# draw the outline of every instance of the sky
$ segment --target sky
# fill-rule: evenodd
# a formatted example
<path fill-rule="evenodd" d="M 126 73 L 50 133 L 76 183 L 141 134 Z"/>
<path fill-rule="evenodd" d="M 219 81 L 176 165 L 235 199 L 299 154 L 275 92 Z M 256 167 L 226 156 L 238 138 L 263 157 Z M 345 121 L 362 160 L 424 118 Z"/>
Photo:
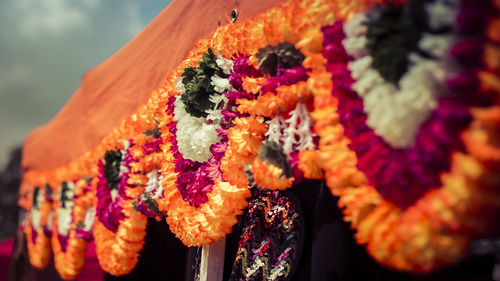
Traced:
<path fill-rule="evenodd" d="M 110 56 L 130 40 L 168 5 L 169 0 L 0 0 L 0 169 L 4 164 L 11 149 L 22 144 L 25 137 L 31 130 L 48 122 L 63 106 L 77 88 L 84 73 Z"/>

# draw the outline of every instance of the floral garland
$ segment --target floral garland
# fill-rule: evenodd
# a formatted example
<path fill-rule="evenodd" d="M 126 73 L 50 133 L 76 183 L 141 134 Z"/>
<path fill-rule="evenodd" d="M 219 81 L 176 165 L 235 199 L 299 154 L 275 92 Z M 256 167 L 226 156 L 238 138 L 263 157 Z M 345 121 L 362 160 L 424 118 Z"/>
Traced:
<path fill-rule="evenodd" d="M 184 78 L 175 85 L 180 95 L 175 98 L 171 97 L 166 111 L 174 113 L 173 119 L 177 121 L 167 125 L 172 135 L 172 144 L 171 149 L 176 160 L 175 170 L 178 174 L 177 185 L 184 199 L 192 205 L 198 207 L 208 200 L 206 194 L 211 191 L 215 179 L 223 180 L 218 175 L 218 167 L 220 163 L 220 152 L 225 150 L 227 139 L 224 129 L 231 120 L 223 120 L 222 110 L 227 111 L 228 101 L 226 93 L 232 87 L 228 80 L 233 62 L 220 56 L 216 58 L 211 49 L 208 49 L 208 53 L 203 55 L 203 61 L 195 68 L 187 67 L 182 74 Z M 193 104 L 209 104 L 203 111 L 193 108 Z M 193 89 L 203 91 L 201 95 Z M 203 100 L 208 95 L 210 100 Z M 192 81 L 197 81 L 194 85 Z"/>
<path fill-rule="evenodd" d="M 190 246 L 208 244 L 215 241 L 231 231 L 232 226 L 237 222 L 236 217 L 246 205 L 245 198 L 249 196 L 249 191 L 245 188 L 239 188 L 228 183 L 220 181 L 217 177 L 213 178 L 211 185 L 211 192 L 206 195 L 206 202 L 202 204 L 193 204 L 183 198 L 187 198 L 181 192 L 182 185 L 179 185 L 179 179 L 183 172 L 195 170 L 195 173 L 206 172 L 198 176 L 198 178 L 207 178 L 206 169 L 211 166 L 217 167 L 217 149 L 218 143 L 212 145 L 214 154 L 207 163 L 209 165 L 189 166 L 190 162 L 186 161 L 180 157 L 176 144 L 176 140 L 174 136 L 175 130 L 175 123 L 173 122 L 167 126 L 168 132 L 166 141 L 169 145 L 165 148 L 164 158 L 162 162 L 162 169 L 164 196 L 160 201 L 160 210 L 164 210 L 167 216 L 166 220 L 169 225 L 172 232 L 186 245 Z M 176 98 L 170 96 L 165 118 L 173 121 L 173 105 Z M 184 167 L 185 162 L 189 163 Z"/>
<path fill-rule="evenodd" d="M 459 69 L 451 60 L 447 52 L 458 36 L 441 30 L 452 30 L 454 16 L 457 12 L 458 3 L 453 1 L 444 3 L 440 1 L 414 4 L 410 3 L 398 7 L 396 11 L 391 5 L 381 11 L 380 18 L 369 19 L 363 14 L 358 14 L 343 26 L 347 37 L 343 42 L 348 54 L 355 58 L 348 65 L 354 81 L 347 77 L 342 82 L 348 86 L 350 84 L 355 93 L 335 92 L 340 101 L 339 108 L 340 121 L 346 129 L 345 134 L 351 140 L 350 149 L 356 152 L 358 160 L 358 166 L 368 178 L 370 183 L 385 198 L 403 208 L 408 207 L 428 190 L 439 186 L 440 182 L 439 175 L 450 167 L 450 156 L 453 151 L 462 151 L 463 147 L 457 134 L 470 124 L 470 116 L 467 108 L 468 104 L 461 101 L 467 96 L 454 93 L 450 84 L 447 91 L 444 79 L 457 75 L 448 69 Z M 387 30 L 392 36 L 373 34 L 382 22 L 386 25 L 389 17 L 400 11 L 402 20 L 408 21 L 408 13 L 415 15 L 417 9 L 428 10 L 426 16 L 431 24 L 426 32 L 414 31 L 421 37 L 419 41 L 407 39 L 417 46 L 415 51 L 433 55 L 430 59 L 414 53 L 408 54 L 407 71 L 403 74 L 399 73 L 401 66 L 389 67 L 391 63 L 386 63 L 381 73 L 373 67 L 381 64 L 378 60 L 384 60 L 386 54 L 379 51 L 372 57 L 367 49 L 360 42 L 365 42 L 376 51 L 389 43 L 377 41 L 387 40 L 395 48 L 394 40 L 401 40 L 398 36 L 408 36 L 408 30 Z M 383 79 L 381 74 L 391 77 L 402 76 L 397 84 Z M 352 121 L 360 125 L 356 127 L 348 125 Z M 410 22 L 419 22 L 419 17 Z M 444 15 L 435 11 L 446 11 Z M 396 25 L 389 21 L 390 26 Z M 457 99 L 458 95 L 463 99 Z"/>
<path fill-rule="evenodd" d="M 329 84 L 325 79 L 325 94 L 317 97 L 322 106 L 316 108 L 314 114 L 316 131 L 320 137 L 320 152 L 326 174 L 327 182 L 333 193 L 340 196 L 340 205 L 345 207 L 345 216 L 358 230 L 356 237 L 360 243 L 366 243 L 370 253 L 383 264 L 402 270 L 425 272 L 455 262 L 465 254 L 467 242 L 472 237 L 486 233 L 496 220 L 487 214 L 498 207 L 498 193 L 490 189 L 499 184 L 492 176 L 496 160 L 491 158 L 483 159 L 474 151 L 486 149 L 498 155 L 499 148 L 492 141 L 497 133 L 485 128 L 490 126 L 498 128 L 498 119 L 494 113 L 498 107 L 494 98 L 498 91 L 485 84 L 481 87 L 472 87 L 472 92 L 483 99 L 483 104 L 488 96 L 493 98 L 488 102 L 489 108 L 475 108 L 465 111 L 462 103 L 454 104 L 450 98 L 441 98 L 434 112 L 422 125 L 413 147 L 405 151 L 384 147 L 380 137 L 376 136 L 364 123 L 371 111 L 363 110 L 359 90 L 370 90 L 360 85 L 370 85 L 362 79 L 374 79 L 370 76 L 357 76 L 358 81 L 353 84 L 348 67 L 357 71 L 356 63 L 349 64 L 349 57 L 340 43 L 344 36 L 344 30 L 356 36 L 366 33 L 366 28 L 351 29 L 339 22 L 334 25 L 323 29 L 325 36 L 324 55 L 328 60 L 327 68 L 332 75 Z M 440 158 L 431 163 L 445 163 L 437 172 L 418 168 L 419 156 L 407 151 L 415 151 L 429 156 L 435 153 Z M 469 87 L 467 76 L 461 75 L 448 81 L 448 90 L 453 93 L 458 88 L 455 83 Z M 487 131 L 489 137 L 476 142 L 477 150 L 467 143 L 469 138 L 476 134 L 484 135 Z M 470 107 L 479 104 L 474 95 L 466 99 Z M 397 156 L 389 157 L 391 150 L 395 153 L 410 153 L 405 157 Z M 384 183 L 391 181 L 392 191 L 384 190 Z M 466 129 L 461 133 L 465 148 L 458 142 L 459 131 Z M 468 2 L 463 2 L 461 15 L 467 11 Z M 360 46 L 345 39 L 344 46 Z M 439 1 L 430 4 L 432 11 L 437 4 L 445 5 Z M 402 181 L 402 175 L 410 176 L 410 181 Z M 461 50 L 460 55 L 468 59 L 466 51 Z M 413 166 L 404 172 L 406 162 Z M 446 155 L 450 153 L 450 162 L 446 165 Z M 452 52 L 463 46 L 457 45 L 452 48 Z M 410 172 L 422 176 L 418 180 Z M 432 131 L 433 136 L 425 132 L 426 128 Z M 424 194 L 430 187 L 436 190 Z M 356 15 L 351 21 L 360 21 Z M 368 167 L 378 170 L 371 173 Z M 411 69 L 404 75 L 411 75 Z M 406 95 L 405 91 L 396 95 Z M 470 197 L 463 193 L 476 195 Z M 400 172 L 390 169 L 399 168 Z M 472 122 L 467 130 L 470 118 Z M 419 150 L 419 141 L 423 142 Z M 359 53 L 366 55 L 366 50 Z M 439 189 L 439 178 L 442 184 Z M 331 90 L 332 96 L 327 95 Z"/>
<path fill-rule="evenodd" d="M 50 186 L 46 185 L 45 188 L 35 187 L 30 195 L 31 197 L 32 204 L 27 215 L 27 220 L 24 226 L 24 231 L 26 235 L 27 244 L 30 262 L 35 267 L 41 269 L 47 266 L 50 261 L 51 253 L 50 240 L 51 232 L 51 207 L 52 201 L 51 194 L 52 194 Z"/>
<path fill-rule="evenodd" d="M 136 146 L 132 140 L 125 140 L 121 149 L 107 151 L 103 160 L 99 162 L 99 167 L 97 187 L 97 202 L 96 215 L 98 219 L 94 228 L 94 236 L 96 243 L 96 251 L 101 267 L 110 274 L 118 276 L 129 273 L 135 266 L 138 261 L 139 253 L 142 249 L 146 232 L 147 218 L 137 210 L 136 200 L 143 191 L 141 177 L 131 177 L 134 172 L 132 168 L 135 161 L 131 147 Z"/>
<path fill-rule="evenodd" d="M 250 19 L 221 27 L 211 36 L 198 42 L 186 58 L 158 90 L 153 92 L 148 103 L 127 119 L 96 148 L 66 167 L 53 171 L 30 171 L 24 177 L 19 204 L 28 210 L 41 211 L 41 222 L 34 232 L 30 215 L 25 226 L 31 262 L 39 267 L 47 262 L 49 254 L 48 243 L 50 204 L 48 210 L 32 200 L 37 186 L 55 185 L 90 176 L 94 177 L 92 193 L 97 216 L 93 232 L 101 265 L 105 271 L 115 275 L 127 274 L 135 265 L 144 241 L 147 217 L 165 218 L 171 230 L 187 246 L 209 245 L 228 234 L 248 203 L 251 186 L 275 190 L 288 188 L 303 179 L 325 179 L 333 194 L 340 197 L 339 205 L 355 230 L 358 242 L 366 245 L 371 255 L 381 263 L 396 269 L 424 273 L 455 262 L 466 254 L 467 242 L 474 237 L 490 234 L 496 221 L 491 215 L 499 210 L 498 178 L 500 150 L 496 141 L 500 126 L 499 92 L 500 48 L 498 3 L 493 1 L 435 1 L 337 0 L 290 0 Z M 397 55 L 389 64 L 386 49 Z M 75 199 L 73 225 L 75 221 L 77 204 Z M 407 35 L 397 26 L 404 26 Z"/>
<path fill-rule="evenodd" d="M 92 238 L 91 232 L 94 223 L 95 213 L 95 209 L 92 205 L 94 197 L 91 191 L 91 179 L 82 179 L 77 181 L 64 182 L 59 186 L 57 195 L 54 200 L 54 204 L 57 208 L 54 214 L 53 223 L 55 232 L 52 236 L 52 246 L 54 253 L 55 267 L 63 279 L 68 280 L 73 280 L 78 275 L 84 264 L 87 244 Z"/>

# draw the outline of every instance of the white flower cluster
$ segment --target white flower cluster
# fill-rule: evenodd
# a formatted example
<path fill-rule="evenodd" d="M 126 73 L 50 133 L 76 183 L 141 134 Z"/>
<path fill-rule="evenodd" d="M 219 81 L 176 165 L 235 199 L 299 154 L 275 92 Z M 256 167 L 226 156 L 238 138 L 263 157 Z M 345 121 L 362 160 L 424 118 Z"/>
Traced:
<path fill-rule="evenodd" d="M 212 153 L 210 151 L 210 146 L 216 143 L 220 140 L 216 130 L 220 128 L 220 125 L 215 123 L 209 124 L 207 123 L 205 118 L 198 118 L 192 116 L 186 112 L 184 103 L 180 100 L 180 96 L 177 96 L 175 103 L 174 118 L 177 122 L 176 129 L 177 127 L 177 141 L 178 149 L 185 159 L 201 162 L 204 162 L 208 160 L 212 157 Z"/>
<path fill-rule="evenodd" d="M 90 207 L 87 211 L 85 215 L 84 222 L 83 221 L 84 227 L 83 225 L 83 230 L 89 232 L 91 231 L 94 224 L 96 212 L 96 209 Z"/>
<path fill-rule="evenodd" d="M 53 221 L 54 213 L 53 209 L 50 209 L 50 210 L 47 217 L 47 223 L 46 228 L 49 230 L 53 230 Z"/>
<path fill-rule="evenodd" d="M 432 30 L 439 30 L 445 28 L 454 27 L 456 19 L 460 6 L 460 0 L 437 0 L 427 4 L 426 7 L 426 11 L 428 15 L 428 22 Z"/>
<path fill-rule="evenodd" d="M 363 13 L 358 13 L 343 26 L 346 38 L 343 42 L 345 49 L 355 60 L 348 64 L 353 77 L 356 81 L 352 86 L 364 102 L 364 110 L 367 115 L 367 125 L 374 129 L 375 133 L 381 137 L 392 146 L 398 148 L 407 148 L 412 146 L 422 123 L 426 121 L 437 105 L 438 97 L 447 94 L 444 84 L 447 74 L 454 71 L 447 52 L 456 40 L 455 36 L 423 34 L 418 47 L 437 58 L 433 59 L 425 58 L 415 53 L 410 54 L 410 62 L 408 70 L 400 80 L 398 86 L 386 81 L 376 69 L 372 68 L 372 59 L 366 46 L 367 18 Z M 439 0 L 427 5 L 430 26 L 442 28 L 444 24 L 449 24 L 456 10 L 456 5 L 447 3 L 455 1 Z M 443 15 L 443 11 L 447 11 L 447 15 Z"/>
<path fill-rule="evenodd" d="M 234 62 L 232 60 L 224 58 L 220 53 L 216 53 L 216 58 L 217 56 L 216 63 L 216 64 L 222 69 L 224 73 L 228 75 L 230 74 L 232 69 L 233 69 Z"/>
<path fill-rule="evenodd" d="M 61 203 L 56 210 L 57 213 L 58 233 L 64 236 L 67 236 L 72 220 L 72 208 L 74 204 L 73 200 L 75 185 L 72 181 L 67 182 L 67 188 L 64 192 L 65 198 L 69 198 L 70 200 L 65 201 L 65 205 L 63 208 Z M 62 198 L 62 188 L 60 188 L 59 195 L 58 193 L 59 198 Z"/>
<path fill-rule="evenodd" d="M 293 151 L 299 151 L 314 148 L 313 137 L 314 136 L 310 129 L 312 122 L 306 106 L 303 102 L 299 102 L 294 110 L 290 112 L 290 117 L 286 120 L 279 114 L 267 123 L 269 123 L 269 128 L 266 134 L 268 140 L 282 145 L 284 153 L 289 157 Z"/>
<path fill-rule="evenodd" d="M 217 143 L 220 139 L 217 133 L 217 129 L 220 129 L 220 121 L 222 117 L 221 110 L 228 100 L 222 93 L 232 88 L 228 79 L 215 75 L 211 77 L 211 84 L 215 86 L 215 91 L 220 94 L 214 94 L 209 99 L 215 104 L 214 109 L 207 111 L 208 116 L 205 118 L 200 118 L 194 117 L 187 113 L 184 105 L 180 99 L 180 95 L 185 94 L 185 88 L 180 79 L 175 86 L 180 94 L 176 97 L 174 113 L 174 118 L 177 122 L 177 141 L 178 149 L 185 159 L 201 162 L 208 161 L 212 156 L 210 149 L 211 145 Z M 225 74 L 229 74 L 233 66 L 233 62 L 218 55 L 216 62 L 218 66 L 222 68 Z"/>
<path fill-rule="evenodd" d="M 148 192 L 152 195 L 151 198 L 153 199 L 157 199 L 161 197 L 163 193 L 163 188 L 161 184 L 163 180 L 163 176 L 161 174 L 159 170 L 153 169 L 155 170 L 153 170 L 147 174 L 148 180 L 148 182 L 145 188 L 145 191 Z"/>

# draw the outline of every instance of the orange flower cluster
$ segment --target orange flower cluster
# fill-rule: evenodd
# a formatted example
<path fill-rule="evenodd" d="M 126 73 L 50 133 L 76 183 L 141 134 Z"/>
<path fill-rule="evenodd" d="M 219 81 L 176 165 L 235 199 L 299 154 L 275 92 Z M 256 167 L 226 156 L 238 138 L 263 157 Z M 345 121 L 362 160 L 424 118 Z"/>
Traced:
<path fill-rule="evenodd" d="M 100 265 L 106 272 L 117 276 L 129 273 L 135 266 L 138 261 L 139 253 L 142 249 L 144 243 L 145 231 L 147 224 L 147 218 L 133 209 L 133 201 L 128 199 L 124 206 L 123 213 L 127 216 L 121 223 L 116 234 L 109 230 L 100 222 L 96 220 L 94 228 L 94 237 L 96 245 L 96 250 Z"/>
<path fill-rule="evenodd" d="M 228 180 L 230 183 L 239 187 L 247 187 L 249 184 L 248 180 L 245 174 L 245 164 L 251 164 L 258 154 L 262 140 L 267 128 L 266 124 L 263 123 L 263 118 L 255 119 L 250 117 L 248 118 L 237 118 L 232 122 L 236 125 L 228 130 L 228 146 L 225 155 L 222 159 L 220 168 L 223 174 L 224 179 Z"/>
<path fill-rule="evenodd" d="M 266 163 L 262 161 L 257 157 L 256 157 L 252 164 L 251 170 L 254 177 L 255 184 L 263 188 L 274 190 L 284 190 L 291 187 L 294 179 L 293 177 L 290 178 L 285 175 L 283 169 L 275 166 L 270 163 Z"/>
<path fill-rule="evenodd" d="M 324 177 L 324 173 L 322 169 L 319 155 L 317 150 L 310 149 L 308 150 L 303 150 L 299 152 L 299 163 L 298 165 L 300 169 L 304 173 L 304 177 L 310 179 L 321 179 Z"/>

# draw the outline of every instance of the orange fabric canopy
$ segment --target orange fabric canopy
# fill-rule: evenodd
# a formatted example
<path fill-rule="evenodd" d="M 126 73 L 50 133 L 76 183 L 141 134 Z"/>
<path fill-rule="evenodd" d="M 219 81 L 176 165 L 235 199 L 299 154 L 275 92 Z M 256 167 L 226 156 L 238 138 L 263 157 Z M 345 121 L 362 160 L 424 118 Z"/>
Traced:
<path fill-rule="evenodd" d="M 222 25 L 230 23 L 232 9 L 238 9 L 238 20 L 248 18 L 277 4 L 284 0 L 195 0 L 191 1 L 174 0 L 142 31 L 138 35 L 111 57 L 85 74 L 79 87 L 68 102 L 50 122 L 30 133 L 25 140 L 22 165 L 25 170 L 36 169 L 44 170 L 56 168 L 74 160 L 93 148 L 124 119 L 133 113 L 147 101 L 152 91 L 159 86 L 167 76 L 186 56 L 197 41 L 215 31 L 219 20 Z"/>

